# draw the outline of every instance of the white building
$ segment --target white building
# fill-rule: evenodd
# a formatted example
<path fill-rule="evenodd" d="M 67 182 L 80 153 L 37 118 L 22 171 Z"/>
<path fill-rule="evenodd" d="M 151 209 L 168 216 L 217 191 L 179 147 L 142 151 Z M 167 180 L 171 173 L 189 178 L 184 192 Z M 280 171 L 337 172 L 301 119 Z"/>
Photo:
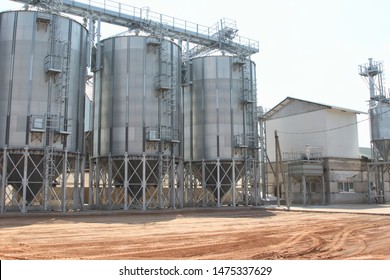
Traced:
<path fill-rule="evenodd" d="M 279 182 L 284 182 L 279 185 L 281 195 L 284 199 L 288 188 L 291 204 L 326 204 L 349 203 L 368 203 L 372 198 L 369 190 L 368 165 L 370 160 L 366 157 L 362 157 L 359 151 L 358 135 L 357 114 L 366 114 L 363 112 L 288 97 L 264 114 L 266 132 L 267 154 L 270 162 L 274 168 L 276 163 L 275 146 L 275 130 L 277 134 L 283 161 L 284 177 L 280 176 Z M 269 164 L 267 168 L 268 178 L 268 193 L 276 196 L 275 176 Z M 385 189 L 385 195 L 389 195 L 389 187 L 387 182 Z"/>
<path fill-rule="evenodd" d="M 268 154 L 271 161 L 275 161 L 274 131 L 278 132 L 281 149 L 287 156 L 287 153 L 293 154 L 301 152 L 306 152 L 308 144 L 313 152 L 320 153 L 325 157 L 359 158 L 358 130 L 357 121 L 357 114 L 365 114 L 363 112 L 302 100 L 290 97 L 288 97 L 265 114 L 268 149 Z"/>

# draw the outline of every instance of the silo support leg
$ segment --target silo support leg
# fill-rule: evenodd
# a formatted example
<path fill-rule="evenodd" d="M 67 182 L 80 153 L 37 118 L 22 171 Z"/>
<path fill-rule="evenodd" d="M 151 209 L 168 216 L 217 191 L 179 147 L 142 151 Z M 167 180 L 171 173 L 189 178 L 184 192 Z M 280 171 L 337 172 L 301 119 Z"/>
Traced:
<path fill-rule="evenodd" d="M 145 152 L 142 157 L 142 185 L 141 183 L 142 191 L 142 199 L 143 197 L 142 206 L 142 210 L 146 210 L 146 159 Z"/>
<path fill-rule="evenodd" d="M 202 161 L 202 207 L 205 208 L 206 206 L 206 178 L 205 167 L 205 163 L 206 162 Z"/>
<path fill-rule="evenodd" d="M 2 176 L 1 195 L 1 213 L 4 213 L 5 211 L 5 197 L 7 182 L 7 176 L 8 176 L 7 172 L 8 156 L 8 152 L 6 148 L 3 151 L 3 157 Z"/>
<path fill-rule="evenodd" d="M 96 163 L 95 178 L 95 206 L 97 210 L 100 206 L 100 189 L 99 191 L 100 185 L 100 171 L 101 173 L 100 166 L 100 160 L 98 157 Z"/>
<path fill-rule="evenodd" d="M 195 189 L 193 177 L 192 162 L 189 162 L 189 172 L 188 170 L 189 176 L 189 186 L 187 186 L 187 191 L 190 191 L 189 198 L 189 205 L 192 207 L 194 207 L 195 203 Z"/>
<path fill-rule="evenodd" d="M 236 167 L 235 166 L 235 162 L 233 159 L 232 166 L 232 182 L 231 180 L 232 186 L 232 206 L 235 207 L 236 207 L 236 186 L 235 171 Z"/>
<path fill-rule="evenodd" d="M 24 166 L 23 170 L 22 189 L 23 194 L 22 203 L 22 213 L 26 213 L 26 206 L 27 202 L 26 198 L 28 181 L 28 156 L 29 158 L 28 148 L 25 148 L 24 153 Z M 43 203 L 47 203 L 46 201 Z"/>
<path fill-rule="evenodd" d="M 74 174 L 74 178 L 73 197 L 73 210 L 76 211 L 79 209 L 80 193 L 79 185 L 80 167 L 80 153 L 77 153 L 77 155 L 75 159 L 74 160 L 74 169 L 75 167 Z"/>
<path fill-rule="evenodd" d="M 171 159 L 171 166 L 169 183 L 170 185 L 170 197 L 171 205 L 172 209 L 176 209 L 176 191 L 177 191 L 175 187 L 175 160 L 173 156 Z"/>
<path fill-rule="evenodd" d="M 89 177 L 88 194 L 88 199 L 89 209 L 92 209 L 93 201 L 93 183 L 94 175 L 96 168 L 95 164 L 94 166 L 93 163 L 92 158 L 90 158 L 89 161 Z"/>
<path fill-rule="evenodd" d="M 220 165 L 220 161 L 221 160 L 217 159 L 217 206 L 218 208 L 221 207 L 221 188 L 220 171 L 221 167 Z"/>
<path fill-rule="evenodd" d="M 102 180 L 102 187 L 100 192 L 100 197 L 101 207 L 103 208 L 108 205 L 107 200 L 108 202 L 107 193 L 107 173 L 108 163 L 106 160 L 102 165 L 100 177 Z"/>
<path fill-rule="evenodd" d="M 112 210 L 112 191 L 113 193 L 112 186 L 112 170 L 113 166 L 111 154 L 110 154 L 108 158 L 108 210 Z"/>
<path fill-rule="evenodd" d="M 179 207 L 182 208 L 184 207 L 184 164 L 182 160 L 179 161 L 178 172 L 178 191 Z"/>
<path fill-rule="evenodd" d="M 125 170 L 124 187 L 124 210 L 128 210 L 128 191 L 129 185 L 128 166 L 129 164 L 128 159 L 128 155 L 126 151 L 125 156 L 125 160 L 124 158 L 125 164 Z"/>
<path fill-rule="evenodd" d="M 79 208 L 81 210 L 85 209 L 84 208 L 85 196 L 84 198 L 85 184 L 85 168 L 86 160 L 85 156 L 82 156 L 81 164 L 80 181 L 80 190 L 79 199 L 78 203 L 80 203 Z"/>
<path fill-rule="evenodd" d="M 66 184 L 67 178 L 66 179 L 67 173 L 68 156 L 68 152 L 66 150 L 64 153 L 63 160 L 62 179 L 62 199 L 61 197 L 62 212 L 65 212 L 66 210 L 66 204 L 67 188 Z"/>
<path fill-rule="evenodd" d="M 159 156 L 158 165 L 158 186 L 157 184 L 158 192 L 158 205 L 159 209 L 162 209 L 164 204 L 163 199 L 164 201 L 163 188 L 163 162 L 162 155 Z"/>

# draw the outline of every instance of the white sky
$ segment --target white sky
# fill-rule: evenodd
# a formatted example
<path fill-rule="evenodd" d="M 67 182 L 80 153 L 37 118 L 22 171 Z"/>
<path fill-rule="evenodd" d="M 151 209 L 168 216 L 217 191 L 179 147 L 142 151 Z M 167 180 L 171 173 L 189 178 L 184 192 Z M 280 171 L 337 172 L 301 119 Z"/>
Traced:
<path fill-rule="evenodd" d="M 385 76 L 390 74 L 390 0 L 384 0 L 242 0 L 238 1 L 220 0 L 198 0 L 194 1 L 178 0 L 116 0 L 139 8 L 149 6 L 151 11 L 205 25 L 210 26 L 223 18 L 228 18 L 236 21 L 240 36 L 260 41 L 260 52 L 252 56 L 252 60 L 256 62 L 259 105 L 270 109 L 288 96 L 366 112 L 368 108 L 369 91 L 367 85 L 358 73 L 358 65 L 367 62 L 369 57 L 384 64 Z M 362 121 L 359 126 L 359 145 L 369 147 L 369 121 Z M 22 4 L 6 0 L 1 0 L 0 11 L 19 8 Z M 368 115 L 358 116 L 359 120 L 367 119 Z M 102 30 L 103 34 L 111 35 L 108 30 Z M 386 86 L 390 87 L 390 80 Z"/>

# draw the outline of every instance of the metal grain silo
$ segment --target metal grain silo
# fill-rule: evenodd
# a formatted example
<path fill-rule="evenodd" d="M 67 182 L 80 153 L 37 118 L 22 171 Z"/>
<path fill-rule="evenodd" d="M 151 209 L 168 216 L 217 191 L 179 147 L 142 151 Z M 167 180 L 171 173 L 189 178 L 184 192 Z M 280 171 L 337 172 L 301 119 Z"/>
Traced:
<path fill-rule="evenodd" d="M 370 108 L 371 133 L 371 140 L 374 146 L 378 151 L 383 160 L 386 162 L 390 161 L 390 105 L 386 103 L 378 102 L 375 106 Z"/>
<path fill-rule="evenodd" d="M 140 207 L 144 209 L 148 207 L 160 207 L 171 206 L 175 204 L 174 175 L 176 169 L 177 159 L 181 158 L 180 147 L 181 127 L 180 112 L 180 98 L 181 50 L 174 42 L 159 38 L 138 36 L 124 36 L 104 39 L 97 50 L 94 88 L 94 128 L 93 153 L 97 170 L 107 170 L 99 174 L 108 173 L 107 177 L 100 183 L 102 191 L 96 190 L 91 199 L 96 207 L 106 206 L 110 208 L 116 206 L 125 208 Z M 101 177 L 95 179 L 96 183 L 102 181 Z M 164 187 L 164 181 L 168 181 L 168 187 Z"/>
<path fill-rule="evenodd" d="M 12 11 L 0 13 L 0 142 L 2 166 L 2 211 L 13 208 L 20 209 L 24 212 L 30 209 L 63 209 L 70 207 L 69 200 L 77 199 L 73 202 L 76 208 L 80 201 L 79 193 L 75 190 L 71 198 L 67 196 L 66 178 L 71 170 L 79 172 L 79 161 L 84 149 L 83 142 L 83 125 L 87 38 L 87 31 L 83 26 L 74 21 L 56 14 L 33 11 Z M 11 185 L 13 189 L 6 188 Z"/>
<path fill-rule="evenodd" d="M 204 185 L 214 197 L 218 206 L 224 203 L 235 205 L 239 199 L 237 195 L 247 193 L 248 180 L 253 177 L 258 165 L 257 145 L 258 139 L 257 125 L 255 64 L 248 59 L 229 56 L 207 56 L 193 59 L 190 63 L 190 82 L 186 87 L 184 94 L 185 142 L 185 160 L 191 162 L 194 175 L 203 187 L 203 206 L 205 202 Z M 240 180 L 245 191 L 236 192 L 236 183 Z M 224 198 L 228 192 L 230 194 L 229 198 Z M 248 195 L 244 198 L 246 205 Z"/>

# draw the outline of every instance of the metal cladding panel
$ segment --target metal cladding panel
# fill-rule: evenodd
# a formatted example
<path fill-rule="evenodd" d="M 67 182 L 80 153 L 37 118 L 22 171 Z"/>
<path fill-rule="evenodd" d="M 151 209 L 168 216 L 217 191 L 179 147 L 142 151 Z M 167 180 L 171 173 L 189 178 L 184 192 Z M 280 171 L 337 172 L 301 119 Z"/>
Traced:
<path fill-rule="evenodd" d="M 384 160 L 390 161 L 390 105 L 388 104 L 379 103 L 376 107 L 370 109 L 371 129 L 371 138 L 374 145 L 378 150 Z"/>
<path fill-rule="evenodd" d="M 321 162 L 297 162 L 299 163 L 292 164 L 290 167 L 290 173 L 295 176 L 323 176 L 324 171 L 323 170 L 323 166 Z"/>
<path fill-rule="evenodd" d="M 0 147 L 7 146 L 11 148 L 29 147 L 36 149 L 42 149 L 46 146 L 45 142 L 34 136 L 30 132 L 32 116 L 44 116 L 48 113 L 54 114 L 58 113 L 58 94 L 55 89 L 55 85 L 48 78 L 44 68 L 45 58 L 50 53 L 50 23 L 39 21 L 40 17 L 50 18 L 50 16 L 39 12 L 31 11 L 15 11 L 0 13 Z M 70 82 L 68 94 L 65 109 L 66 118 L 71 119 L 71 124 L 68 128 L 66 147 L 61 141 L 55 142 L 55 148 L 61 149 L 66 148 L 69 152 L 83 151 L 83 129 L 85 80 L 87 52 L 87 31 L 82 25 L 70 19 L 58 17 L 60 40 L 71 44 L 71 49 L 69 77 Z"/>
<path fill-rule="evenodd" d="M 158 45 L 147 45 L 148 38 L 140 36 L 111 37 L 102 41 L 102 52 L 101 56 L 102 66 L 101 70 L 95 73 L 95 85 L 94 144 L 94 156 L 123 155 L 127 153 L 133 155 L 139 155 L 143 154 L 155 156 L 161 152 L 154 145 L 148 146 L 146 139 L 146 128 L 157 127 L 162 122 L 161 93 L 156 88 L 156 81 L 159 71 L 159 56 Z M 169 54 L 170 64 L 176 67 L 178 73 L 172 73 L 172 78 L 174 82 L 175 91 L 179 94 L 180 90 L 180 70 L 181 52 L 179 47 L 172 42 L 162 41 L 166 44 Z M 178 113 L 180 107 L 173 114 L 172 123 L 173 129 L 179 129 Z"/>
<path fill-rule="evenodd" d="M 242 72 L 239 67 L 233 64 L 233 58 L 228 56 L 212 56 L 194 59 L 192 63 L 192 81 L 191 98 L 185 97 L 186 107 L 191 107 L 192 115 L 192 123 L 191 127 L 186 126 L 186 140 L 192 133 L 192 160 L 213 160 L 217 158 L 224 159 L 244 159 L 243 155 L 236 155 L 234 152 L 234 136 L 244 133 L 244 117 L 243 106 L 241 102 L 243 78 Z M 192 130 L 191 134 L 187 130 Z"/>

